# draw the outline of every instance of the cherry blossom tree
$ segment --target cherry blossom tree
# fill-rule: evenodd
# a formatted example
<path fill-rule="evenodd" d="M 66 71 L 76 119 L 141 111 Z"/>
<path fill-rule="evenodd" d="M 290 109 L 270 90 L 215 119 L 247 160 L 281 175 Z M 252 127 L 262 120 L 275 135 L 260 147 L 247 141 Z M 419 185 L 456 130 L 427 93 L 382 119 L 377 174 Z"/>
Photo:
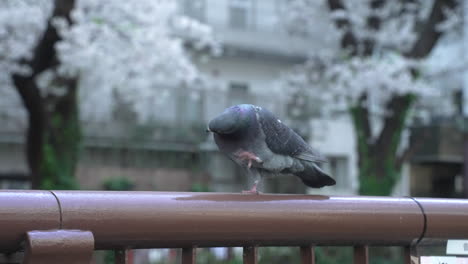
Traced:
<path fill-rule="evenodd" d="M 353 1 L 330 0 L 324 1 L 300 0 L 292 0 L 286 18 L 286 25 L 293 34 L 297 32 L 307 35 L 308 29 L 314 26 L 315 9 L 326 6 L 329 11 L 329 21 L 334 24 L 340 35 L 337 39 L 340 49 L 315 51 L 306 63 L 297 67 L 282 78 L 281 84 L 294 94 L 305 90 L 322 102 L 321 113 L 326 114 L 347 111 L 350 115 L 356 134 L 360 186 L 359 193 L 369 195 L 389 195 L 399 177 L 403 162 L 407 160 L 414 151 L 414 145 L 401 150 L 402 134 L 411 109 L 417 103 L 417 99 L 437 92 L 422 77 L 422 61 L 431 51 L 443 33 L 452 30 L 460 23 L 461 11 L 456 0 L 441 0 L 427 1 L 415 0 L 387 1 L 383 0 Z"/>
<path fill-rule="evenodd" d="M 158 102 L 158 85 L 162 83 L 174 86 L 191 83 L 202 78 L 186 54 L 181 38 L 175 36 L 182 33 L 190 36 L 196 47 L 203 48 L 214 44 L 210 28 L 191 19 L 177 14 L 177 7 L 174 1 L 117 1 L 69 0 L 6 0 L 0 2 L 0 95 L 10 100 L 0 100 L 0 104 L 7 105 L 6 114 L 27 118 L 26 152 L 33 188 L 77 188 L 73 177 L 81 138 L 80 119 L 96 118 L 102 120 L 108 120 L 116 104 L 115 97 L 116 93 L 131 106 L 142 121 L 151 115 L 151 105 Z M 23 103 L 25 112 L 18 113 L 17 108 L 7 107 L 16 103 Z"/>

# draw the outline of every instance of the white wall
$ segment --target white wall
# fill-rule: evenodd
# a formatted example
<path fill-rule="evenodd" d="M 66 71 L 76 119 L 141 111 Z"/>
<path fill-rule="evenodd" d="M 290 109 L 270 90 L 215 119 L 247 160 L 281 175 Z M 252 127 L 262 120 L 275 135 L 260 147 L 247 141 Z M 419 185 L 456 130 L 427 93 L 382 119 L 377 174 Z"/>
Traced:
<path fill-rule="evenodd" d="M 274 81 L 280 77 L 280 73 L 288 69 L 294 65 L 293 63 L 284 62 L 277 60 L 233 57 L 222 56 L 224 57 L 214 58 L 204 63 L 196 63 L 200 70 L 212 76 L 214 71 L 218 71 L 218 82 L 222 87 L 219 88 L 227 88 L 228 81 L 241 81 L 249 83 L 255 92 L 263 93 L 264 92 L 271 92 L 271 88 Z"/>
<path fill-rule="evenodd" d="M 282 117 L 284 110 L 284 100 L 279 93 L 273 93 L 273 87 L 274 83 L 279 77 L 282 72 L 290 68 L 294 64 L 277 60 L 270 60 L 225 56 L 217 58 L 214 58 L 204 62 L 198 62 L 197 65 L 201 71 L 215 79 L 215 89 L 207 90 L 205 96 L 205 118 L 208 120 L 218 114 L 225 108 L 230 106 L 226 96 L 230 82 L 237 82 L 246 83 L 252 96 L 247 103 L 252 103 L 260 105 L 274 112 Z"/>
<path fill-rule="evenodd" d="M 329 49 L 333 45 L 338 48 L 339 41 L 331 34 L 334 28 L 333 23 L 327 18 L 328 12 L 323 5 L 324 12 L 317 12 L 316 24 L 310 30 L 312 35 L 307 38 L 287 34 L 283 21 L 284 5 L 283 0 L 251 0 L 252 5 L 251 16 L 249 20 L 250 26 L 245 30 L 234 29 L 229 26 L 229 0 L 198 0 L 204 3 L 205 9 L 204 13 L 205 22 L 214 28 L 216 37 L 226 44 L 250 50 L 254 50 L 262 52 L 271 52 L 284 55 L 297 56 L 306 56 L 313 49 L 319 49 L 326 46 Z M 178 0 L 183 2 L 188 0 Z"/>
<path fill-rule="evenodd" d="M 329 194 L 345 195 L 356 194 L 358 190 L 359 182 L 357 174 L 357 165 L 356 144 L 354 132 L 351 121 L 348 118 L 344 117 L 343 118 L 331 120 L 315 120 L 311 122 L 311 137 L 310 144 L 324 155 L 327 157 L 345 157 L 347 160 L 347 167 L 348 175 L 347 184 L 337 184 L 337 187 L 328 187 L 315 191 L 314 189 L 314 193 L 319 193 L 323 192 Z"/>

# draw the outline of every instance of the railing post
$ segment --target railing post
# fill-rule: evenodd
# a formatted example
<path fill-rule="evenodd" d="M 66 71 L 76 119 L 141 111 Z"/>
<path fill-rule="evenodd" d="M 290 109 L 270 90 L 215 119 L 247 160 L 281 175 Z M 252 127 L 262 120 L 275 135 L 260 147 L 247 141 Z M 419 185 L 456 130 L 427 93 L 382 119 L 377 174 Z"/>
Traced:
<path fill-rule="evenodd" d="M 418 264 L 419 262 L 416 246 L 406 246 L 403 251 L 404 263 L 407 264 Z"/>
<path fill-rule="evenodd" d="M 367 264 L 369 263 L 368 258 L 368 246 L 355 246 L 354 249 L 354 264 Z"/>
<path fill-rule="evenodd" d="M 0 264 L 18 264 L 23 263 L 24 256 L 24 252 L 14 252 L 16 253 L 5 254 L 1 254 L 0 252 Z"/>
<path fill-rule="evenodd" d="M 55 230 L 53 231 L 31 231 L 26 233 L 26 244 L 24 260 L 24 264 L 40 264 L 44 263 L 51 264 L 67 263 L 74 264 L 89 264 L 94 250 L 94 238 L 92 233 L 88 231 L 68 230 Z"/>
<path fill-rule="evenodd" d="M 195 247 L 183 248 L 182 251 L 182 264 L 195 264 L 196 262 L 196 247 L 194 246 Z"/>
<path fill-rule="evenodd" d="M 133 253 L 131 249 L 116 249 L 118 250 L 114 250 L 114 252 L 115 264 L 133 264 Z"/>
<path fill-rule="evenodd" d="M 258 247 L 254 246 L 247 246 L 243 248 L 243 263 L 246 264 L 257 264 Z"/>
<path fill-rule="evenodd" d="M 302 264 L 315 264 L 315 255 L 314 246 L 302 246 L 301 248 L 300 246 L 300 251 Z"/>

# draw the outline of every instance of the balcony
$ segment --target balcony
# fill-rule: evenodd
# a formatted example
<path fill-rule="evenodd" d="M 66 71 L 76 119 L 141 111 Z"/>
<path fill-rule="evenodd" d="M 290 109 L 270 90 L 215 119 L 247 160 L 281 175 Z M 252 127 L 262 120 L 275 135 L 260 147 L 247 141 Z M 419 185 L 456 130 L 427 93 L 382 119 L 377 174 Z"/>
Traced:
<path fill-rule="evenodd" d="M 237 56 L 249 56 L 272 57 L 297 63 L 302 62 L 311 51 L 311 39 L 313 39 L 314 49 L 319 49 L 322 47 L 329 47 L 332 45 L 338 45 L 339 42 L 332 38 L 332 34 L 327 36 L 323 36 L 324 29 L 330 28 L 330 32 L 334 32 L 332 23 L 322 18 L 317 18 L 317 23 L 311 30 L 308 36 L 292 35 L 288 33 L 283 21 L 285 12 L 289 12 L 281 1 L 269 1 L 265 0 L 257 1 L 195 0 L 179 0 L 181 7 L 180 13 L 201 21 L 212 27 L 215 37 L 220 40 L 223 45 L 225 51 L 224 55 L 228 55 L 235 52 Z M 326 15 L 329 10 L 325 10 L 321 14 Z M 178 33 L 179 36 L 184 37 L 184 33 Z"/>
<path fill-rule="evenodd" d="M 410 145 L 415 146 L 415 152 L 411 160 L 413 163 L 440 163 L 461 164 L 463 160 L 463 135 L 461 130 L 453 119 L 436 120 L 428 125 L 419 125 L 411 127 Z"/>

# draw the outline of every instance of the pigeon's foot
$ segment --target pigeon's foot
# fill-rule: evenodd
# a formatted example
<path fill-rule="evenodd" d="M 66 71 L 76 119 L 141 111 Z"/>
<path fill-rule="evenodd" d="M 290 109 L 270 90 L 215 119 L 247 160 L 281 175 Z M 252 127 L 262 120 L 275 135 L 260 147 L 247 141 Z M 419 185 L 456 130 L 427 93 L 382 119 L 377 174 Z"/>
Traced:
<path fill-rule="evenodd" d="M 248 169 L 250 169 L 252 165 L 252 161 L 254 161 L 258 163 L 262 163 L 263 161 L 257 156 L 254 153 L 242 150 L 236 152 L 236 156 L 241 160 L 243 160 L 247 161 L 247 165 Z"/>
<path fill-rule="evenodd" d="M 255 181 L 255 182 L 251 189 L 249 190 L 243 190 L 242 193 L 247 194 L 255 194 L 257 195 L 261 193 L 257 190 L 258 181 Z"/>
<path fill-rule="evenodd" d="M 261 193 L 257 190 L 254 191 L 250 190 L 243 190 L 242 193 L 245 194 L 249 194 L 258 195 Z"/>

